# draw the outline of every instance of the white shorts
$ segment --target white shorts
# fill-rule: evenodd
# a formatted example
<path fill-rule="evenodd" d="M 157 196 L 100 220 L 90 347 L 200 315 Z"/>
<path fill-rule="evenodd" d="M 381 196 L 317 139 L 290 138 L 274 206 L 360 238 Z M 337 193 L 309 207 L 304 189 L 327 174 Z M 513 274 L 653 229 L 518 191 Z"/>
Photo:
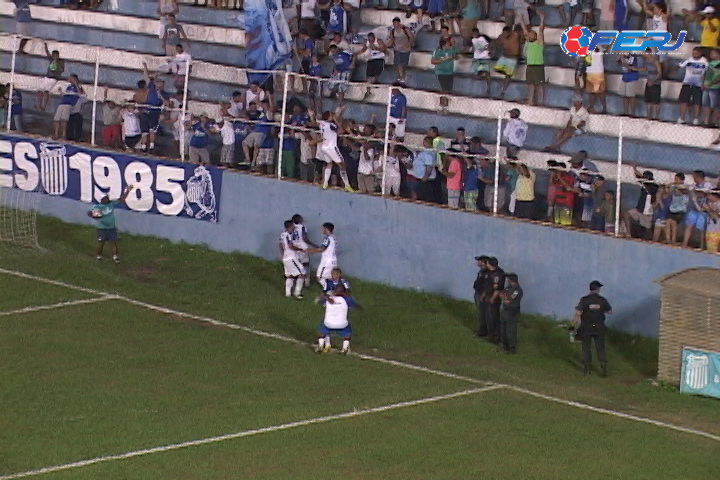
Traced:
<path fill-rule="evenodd" d="M 301 263 L 296 259 L 284 259 L 283 261 L 285 276 L 288 277 L 297 277 L 305 275 L 305 270 Z"/>
<path fill-rule="evenodd" d="M 340 164 L 344 162 L 342 155 L 337 147 L 328 147 L 322 146 L 318 150 L 318 159 L 327 163 L 335 163 Z"/>
<path fill-rule="evenodd" d="M 395 124 L 395 136 L 401 138 L 405 137 L 406 129 L 406 119 L 400 119 L 393 117 L 389 118 L 390 123 Z"/>
<path fill-rule="evenodd" d="M 42 80 L 42 86 L 41 84 L 42 91 L 46 91 L 49 92 L 53 90 L 57 85 L 58 87 L 59 82 L 57 79 L 48 77 L 44 77 Z"/>
<path fill-rule="evenodd" d="M 332 269 L 336 267 L 336 263 L 321 263 L 317 270 L 316 277 L 320 280 L 326 280 L 331 278 Z"/>

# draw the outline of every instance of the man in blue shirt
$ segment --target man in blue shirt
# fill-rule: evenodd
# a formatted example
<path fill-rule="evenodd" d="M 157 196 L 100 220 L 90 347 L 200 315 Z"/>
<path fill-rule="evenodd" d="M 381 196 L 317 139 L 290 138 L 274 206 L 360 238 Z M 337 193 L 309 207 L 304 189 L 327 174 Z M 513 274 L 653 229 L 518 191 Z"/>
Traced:
<path fill-rule="evenodd" d="M 107 242 L 111 244 L 113 255 L 113 262 L 120 263 L 117 242 L 117 233 L 115 215 L 114 211 L 117 206 L 125 201 L 128 195 L 133 190 L 133 185 L 128 185 L 126 189 L 118 200 L 111 201 L 107 195 L 102 198 L 100 203 L 96 204 L 86 214 L 95 220 L 97 242 L 96 253 L 96 259 L 101 261 L 105 243 Z"/>
<path fill-rule="evenodd" d="M 148 151 L 154 150 L 154 142 L 159 126 L 160 117 L 162 112 L 162 107 L 165 101 L 163 89 L 164 89 L 164 81 L 154 76 L 150 75 L 146 63 L 143 61 L 144 73 L 144 78 L 147 84 L 145 104 L 149 106 L 141 114 L 140 120 L 141 122 L 141 130 L 143 138 L 142 144 L 144 150 L 146 146 Z"/>
<path fill-rule="evenodd" d="M 80 99 L 80 95 L 84 95 L 84 91 L 76 74 L 71 74 L 68 78 L 69 85 L 65 89 L 60 104 L 57 108 L 54 118 L 54 138 L 59 140 L 66 138 L 67 131 L 67 123 L 74 107 Z"/>
<path fill-rule="evenodd" d="M 209 164 L 210 158 L 208 149 L 209 139 L 209 135 L 213 133 L 217 133 L 217 129 L 214 121 L 209 119 L 207 113 L 202 112 L 198 121 L 191 125 L 190 129 L 192 133 L 189 146 L 189 154 L 190 162 L 200 164 Z"/>
<path fill-rule="evenodd" d="M 347 293 L 349 294 L 350 290 L 350 283 L 342 277 L 342 269 L 336 267 L 331 270 L 331 278 L 325 280 L 325 283 L 323 287 L 323 291 L 327 294 L 335 290 L 338 285 L 342 285 Z"/>
<path fill-rule="evenodd" d="M 390 123 L 395 125 L 395 137 L 397 140 L 402 142 L 404 139 L 406 126 L 407 112 L 407 97 L 402 93 L 398 87 L 399 85 L 395 84 L 391 92 L 390 107 Z"/>
<path fill-rule="evenodd" d="M 298 48 L 296 49 L 296 53 L 300 59 L 301 69 L 300 73 L 308 76 L 310 73 L 311 58 L 316 54 L 316 45 L 315 40 L 310 37 L 307 31 L 303 29 L 299 31 Z M 305 77 L 301 77 L 302 88 L 303 92 L 307 90 L 307 82 Z"/>
<path fill-rule="evenodd" d="M 257 165 L 258 157 L 263 144 L 266 138 L 270 133 L 272 125 L 269 119 L 274 117 L 268 99 L 264 99 L 260 107 L 254 101 L 249 104 L 246 114 L 248 121 L 250 132 L 243 141 L 242 146 L 246 163 L 250 162 L 253 166 Z M 250 151 L 251 147 L 253 150 L 252 155 Z"/>
<path fill-rule="evenodd" d="M 333 33 L 338 33 L 342 34 L 345 33 L 345 26 L 346 12 L 342 2 L 342 0 L 334 0 L 329 10 L 329 19 L 327 23 L 327 31 Z"/>
<path fill-rule="evenodd" d="M 348 83 L 352 74 L 355 62 L 353 54 L 349 52 L 340 49 L 335 45 L 330 45 L 328 52 L 328 56 L 334 61 L 334 67 L 329 86 L 332 96 L 337 96 L 340 105 L 342 104 L 345 93 L 349 87 Z"/>
<path fill-rule="evenodd" d="M 429 201 L 432 197 L 432 191 L 433 181 L 436 177 L 435 160 L 435 154 L 432 148 L 433 139 L 427 135 L 423 141 L 423 145 L 424 149 L 417 153 L 412 163 L 412 169 L 408 173 L 408 186 L 413 200 Z"/>

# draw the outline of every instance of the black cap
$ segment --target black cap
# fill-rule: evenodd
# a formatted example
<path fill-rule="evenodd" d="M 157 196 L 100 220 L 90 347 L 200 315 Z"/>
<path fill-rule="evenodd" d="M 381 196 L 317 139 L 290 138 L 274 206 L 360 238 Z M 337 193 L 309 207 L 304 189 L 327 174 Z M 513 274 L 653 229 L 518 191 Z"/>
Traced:
<path fill-rule="evenodd" d="M 489 257 L 485 255 L 480 255 L 482 256 L 477 256 L 473 258 L 477 261 L 485 261 L 489 260 Z"/>
<path fill-rule="evenodd" d="M 518 283 L 518 275 L 514 273 L 510 273 L 506 275 L 506 279 L 514 283 Z"/>
<path fill-rule="evenodd" d="M 512 118 L 516 118 L 520 116 L 521 113 L 519 109 L 515 108 L 514 108 L 509 111 L 509 112 Z"/>
<path fill-rule="evenodd" d="M 595 280 L 591 282 L 590 281 L 589 288 L 591 290 L 597 290 L 602 287 L 603 287 L 603 284 L 596 280 Z"/>

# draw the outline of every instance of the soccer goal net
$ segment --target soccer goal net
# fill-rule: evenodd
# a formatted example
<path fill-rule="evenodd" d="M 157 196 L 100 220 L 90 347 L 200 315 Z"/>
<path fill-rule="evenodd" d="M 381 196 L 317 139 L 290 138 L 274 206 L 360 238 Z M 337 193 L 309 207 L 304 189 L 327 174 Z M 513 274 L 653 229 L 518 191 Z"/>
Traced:
<path fill-rule="evenodd" d="M 12 188 L 0 186 L 0 248 L 4 245 L 11 245 L 29 248 L 39 248 L 37 229 L 37 210 L 40 196 L 31 192 L 27 192 Z"/>

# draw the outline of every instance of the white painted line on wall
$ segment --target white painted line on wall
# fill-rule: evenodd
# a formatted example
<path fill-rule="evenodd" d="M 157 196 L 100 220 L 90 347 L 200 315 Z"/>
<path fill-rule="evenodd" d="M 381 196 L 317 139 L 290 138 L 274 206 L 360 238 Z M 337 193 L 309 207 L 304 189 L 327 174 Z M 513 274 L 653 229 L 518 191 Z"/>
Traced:
<path fill-rule="evenodd" d="M 120 454 L 104 456 L 12 474 L 0 476 L 0 480 L 12 480 L 79 468 L 101 463 L 127 459 L 202 445 L 210 444 L 268 433 L 330 422 L 345 419 L 363 416 L 443 401 L 467 396 L 498 389 L 504 388 L 498 385 L 471 389 L 448 394 L 424 398 L 416 400 L 395 403 L 372 408 L 349 411 L 342 413 L 255 429 L 221 435 L 145 449 L 132 451 Z"/>
<path fill-rule="evenodd" d="M 353 353 L 353 355 L 363 359 L 423 372 L 476 384 L 509 388 L 516 392 L 526 394 L 538 398 L 585 410 L 643 423 L 650 424 L 663 428 L 697 436 L 720 442 L 720 435 L 676 425 L 669 423 L 633 415 L 618 411 L 607 409 L 548 395 L 521 387 L 491 382 L 412 364 L 366 354 Z M 23 278 L 60 286 L 101 296 L 112 296 L 138 306 L 171 315 L 175 315 L 218 326 L 241 331 L 298 345 L 310 345 L 296 339 L 279 334 L 272 333 L 193 314 L 179 311 L 124 297 L 90 289 L 17 271 L 0 268 L 0 273 L 17 276 Z"/>

